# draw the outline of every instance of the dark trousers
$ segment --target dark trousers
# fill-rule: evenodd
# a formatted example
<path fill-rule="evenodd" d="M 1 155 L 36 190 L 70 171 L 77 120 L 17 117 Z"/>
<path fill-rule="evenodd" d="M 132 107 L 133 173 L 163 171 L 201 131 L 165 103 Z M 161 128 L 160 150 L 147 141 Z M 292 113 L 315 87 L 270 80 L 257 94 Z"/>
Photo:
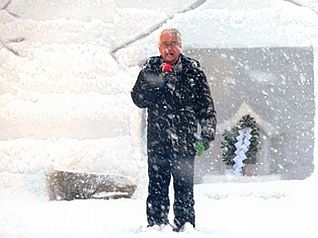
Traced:
<path fill-rule="evenodd" d="M 176 155 L 171 155 L 167 154 L 163 156 L 154 156 L 148 157 L 148 173 L 149 179 L 147 205 L 147 219 L 150 226 L 154 225 L 169 224 L 168 215 L 170 206 L 169 197 L 169 188 L 171 177 L 173 177 L 174 199 L 174 203 L 173 207 L 175 216 L 174 223 L 177 227 L 182 227 L 187 222 L 188 222 L 195 226 L 195 217 L 194 206 L 193 189 L 194 167 L 194 156 Z"/>

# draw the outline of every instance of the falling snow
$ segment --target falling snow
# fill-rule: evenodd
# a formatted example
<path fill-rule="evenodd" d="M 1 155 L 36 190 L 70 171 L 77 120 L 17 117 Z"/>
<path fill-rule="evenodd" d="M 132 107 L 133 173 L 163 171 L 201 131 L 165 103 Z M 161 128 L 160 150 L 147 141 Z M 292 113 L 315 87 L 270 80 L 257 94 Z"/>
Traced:
<path fill-rule="evenodd" d="M 275 0 L 211 1 L 158 1 L 70 0 L 0 0 L 0 215 L 0 238 L 67 237 L 182 237 L 317 237 L 316 221 L 311 216 L 318 213 L 316 189 L 318 184 L 317 173 L 314 169 L 316 147 L 314 143 L 315 127 L 315 90 L 314 79 L 317 75 L 317 65 L 313 65 L 318 53 L 318 5 L 316 0 L 280 1 Z M 197 229 L 187 227 L 182 234 L 173 233 L 170 227 L 146 228 L 145 200 L 147 195 L 147 178 L 145 149 L 144 113 L 132 104 L 129 93 L 136 79 L 140 64 L 151 55 L 158 55 L 156 41 L 161 27 L 175 26 L 182 31 L 184 52 L 200 60 L 209 78 L 219 118 L 217 138 L 205 156 L 196 160 L 195 206 L 197 217 Z M 139 185 L 132 198 L 100 200 L 106 194 L 98 192 L 93 199 L 68 201 L 48 201 L 46 175 L 50 170 L 60 170 L 124 176 Z M 226 176 L 219 147 L 222 132 L 232 126 L 247 111 L 256 117 L 263 133 L 262 161 L 257 165 L 258 177 L 240 177 Z"/>

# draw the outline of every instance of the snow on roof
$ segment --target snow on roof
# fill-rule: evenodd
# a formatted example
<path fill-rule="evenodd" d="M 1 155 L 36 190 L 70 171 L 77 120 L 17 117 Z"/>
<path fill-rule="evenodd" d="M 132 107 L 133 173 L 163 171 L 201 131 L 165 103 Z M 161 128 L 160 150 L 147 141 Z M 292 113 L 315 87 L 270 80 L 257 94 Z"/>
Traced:
<path fill-rule="evenodd" d="M 229 130 L 235 126 L 244 115 L 248 114 L 253 117 L 261 130 L 268 136 L 273 136 L 279 134 L 279 132 L 271 123 L 264 120 L 258 113 L 254 112 L 253 108 L 244 101 L 241 105 L 238 110 L 230 121 L 227 121 L 221 124 L 219 124 L 217 128 L 219 132 L 223 133 L 225 129 L 226 130 Z"/>

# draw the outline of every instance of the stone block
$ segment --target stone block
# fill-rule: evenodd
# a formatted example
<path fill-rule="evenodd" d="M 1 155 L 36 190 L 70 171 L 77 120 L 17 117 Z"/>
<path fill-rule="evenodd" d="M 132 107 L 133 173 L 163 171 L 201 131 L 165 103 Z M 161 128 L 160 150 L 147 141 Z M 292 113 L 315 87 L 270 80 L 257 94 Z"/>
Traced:
<path fill-rule="evenodd" d="M 131 178 L 115 175 L 96 174 L 75 172 L 63 171 L 54 170 L 47 173 L 47 183 L 49 199 L 52 200 L 63 200 L 86 199 L 106 199 L 129 198 L 133 195 L 135 191 L 137 186 Z"/>

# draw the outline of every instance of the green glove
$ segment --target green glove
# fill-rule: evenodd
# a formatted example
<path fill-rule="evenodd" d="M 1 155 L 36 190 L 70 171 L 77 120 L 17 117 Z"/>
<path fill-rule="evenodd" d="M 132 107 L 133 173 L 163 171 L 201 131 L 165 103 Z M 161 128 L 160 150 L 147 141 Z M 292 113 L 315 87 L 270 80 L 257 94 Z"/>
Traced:
<path fill-rule="evenodd" d="M 199 140 L 197 141 L 196 141 L 195 145 L 196 155 L 198 156 L 202 156 L 204 152 L 206 149 L 204 145 L 203 141 Z"/>

